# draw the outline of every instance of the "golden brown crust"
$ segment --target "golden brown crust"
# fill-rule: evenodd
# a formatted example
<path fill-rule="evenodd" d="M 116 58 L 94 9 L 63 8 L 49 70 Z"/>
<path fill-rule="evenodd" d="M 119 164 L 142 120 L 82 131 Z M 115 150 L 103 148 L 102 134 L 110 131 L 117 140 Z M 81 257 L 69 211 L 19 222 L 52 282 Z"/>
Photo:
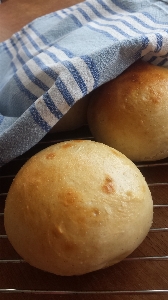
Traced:
<path fill-rule="evenodd" d="M 30 264 L 41 269 L 60 275 L 75 275 L 87 273 L 116 263 L 132 252 L 142 241 L 148 233 L 153 217 L 153 205 L 151 195 L 145 180 L 135 165 L 123 155 L 110 147 L 96 142 L 79 140 L 61 143 L 50 147 L 40 152 L 29 160 L 18 173 L 8 193 L 5 209 L 5 228 L 9 239 L 16 251 Z"/>
<path fill-rule="evenodd" d="M 93 94 L 93 98 L 90 101 L 88 109 L 88 122 L 91 130 L 96 140 L 102 142 L 115 148 L 123 153 L 133 161 L 152 160 L 162 159 L 168 156 L 168 100 L 168 70 L 164 68 L 152 65 L 142 61 L 138 61 L 130 67 L 115 79 L 103 85 Z"/>

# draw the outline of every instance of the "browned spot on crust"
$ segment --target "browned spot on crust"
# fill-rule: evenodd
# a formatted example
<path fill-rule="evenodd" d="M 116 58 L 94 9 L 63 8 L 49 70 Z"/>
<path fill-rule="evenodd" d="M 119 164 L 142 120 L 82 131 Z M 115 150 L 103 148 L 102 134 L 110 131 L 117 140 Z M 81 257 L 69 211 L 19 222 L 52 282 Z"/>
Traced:
<path fill-rule="evenodd" d="M 62 192 L 60 196 L 62 200 L 64 206 L 67 206 L 72 205 L 77 202 L 78 202 L 78 196 L 74 189 L 69 188 L 69 190 Z"/>
<path fill-rule="evenodd" d="M 94 208 L 92 212 L 93 216 L 97 216 L 100 215 L 100 211 L 96 208 Z"/>
<path fill-rule="evenodd" d="M 83 142 L 83 140 L 74 140 L 76 141 L 69 142 L 62 144 L 62 148 L 66 148 L 64 149 L 68 148 L 73 147 L 76 143 Z"/>
<path fill-rule="evenodd" d="M 73 143 L 69 142 L 67 143 L 62 144 L 62 146 L 61 147 L 65 149 L 68 148 L 72 147 L 73 145 Z"/>
<path fill-rule="evenodd" d="M 57 154 L 50 152 L 52 153 L 48 153 L 46 156 L 46 159 L 54 159 L 56 155 Z"/>
<path fill-rule="evenodd" d="M 115 191 L 115 190 L 112 178 L 108 175 L 106 175 L 104 182 L 102 186 L 102 188 L 103 192 L 108 194 L 116 192 Z"/>
<path fill-rule="evenodd" d="M 63 245 L 63 247 L 64 251 L 68 252 L 72 252 L 75 251 L 75 250 L 77 247 L 74 243 L 70 241 L 66 241 Z"/>

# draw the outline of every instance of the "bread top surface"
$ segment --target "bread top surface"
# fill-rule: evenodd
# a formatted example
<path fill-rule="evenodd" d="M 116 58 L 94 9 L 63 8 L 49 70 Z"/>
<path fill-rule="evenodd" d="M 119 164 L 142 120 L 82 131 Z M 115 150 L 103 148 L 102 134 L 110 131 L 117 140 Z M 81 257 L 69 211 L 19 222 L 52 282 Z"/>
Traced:
<path fill-rule="evenodd" d="M 17 175 L 8 194 L 5 211 L 5 226 L 9 239 L 19 254 L 31 264 L 57 274 L 64 275 L 83 274 L 116 263 L 133 251 L 142 241 L 146 235 L 151 225 L 153 215 L 152 200 L 151 195 L 145 180 L 135 165 L 123 155 L 111 148 L 100 143 L 79 140 L 75 141 L 64 142 L 50 147 L 42 151 L 30 159 L 22 168 Z"/>
<path fill-rule="evenodd" d="M 135 161 L 141 160 L 155 160 L 167 157 L 168 153 L 168 125 L 167 121 L 168 117 L 168 70 L 162 67 L 155 66 L 142 61 L 138 61 L 132 65 L 119 76 L 115 79 L 101 86 L 94 94 L 89 104 L 88 113 L 88 123 L 93 134 L 97 141 L 106 143 L 124 153 L 126 156 Z"/>

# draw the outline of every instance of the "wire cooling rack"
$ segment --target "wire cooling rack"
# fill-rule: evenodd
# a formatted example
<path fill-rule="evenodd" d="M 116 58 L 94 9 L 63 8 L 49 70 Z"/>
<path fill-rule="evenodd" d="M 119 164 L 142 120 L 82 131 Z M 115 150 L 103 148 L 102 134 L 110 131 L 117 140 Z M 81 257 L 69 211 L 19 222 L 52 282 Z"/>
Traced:
<path fill-rule="evenodd" d="M 66 299 L 74 299 L 74 296 L 83 299 L 115 299 L 168 299 L 168 159 L 154 162 L 137 163 L 137 167 L 140 169 L 146 180 L 151 191 L 154 203 L 154 221 L 148 235 L 141 245 L 128 257 L 118 264 L 103 270 L 80 276 L 68 277 L 63 277 L 44 272 L 32 267 L 19 257 L 10 244 L 5 233 L 3 221 L 4 217 L 4 209 L 5 199 L 11 183 L 14 177 L 21 167 L 32 155 L 46 147 L 59 142 L 72 139 L 93 139 L 87 126 L 85 126 L 77 130 L 69 132 L 51 134 L 46 136 L 41 142 L 31 149 L 25 154 L 12 161 L 0 169 L 0 299 L 10 294 L 13 298 L 17 293 L 17 297 L 29 295 L 33 296 L 42 295 L 43 299 L 47 294 L 50 299 L 55 299 L 56 295 L 62 297 L 66 294 Z"/>

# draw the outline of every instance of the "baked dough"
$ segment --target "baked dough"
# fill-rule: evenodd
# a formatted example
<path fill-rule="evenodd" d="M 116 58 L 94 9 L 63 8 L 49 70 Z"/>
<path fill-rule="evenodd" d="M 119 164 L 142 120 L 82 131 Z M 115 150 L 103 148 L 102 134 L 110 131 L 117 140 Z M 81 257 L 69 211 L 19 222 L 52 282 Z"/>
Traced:
<path fill-rule="evenodd" d="M 81 127 L 82 126 L 87 124 L 87 111 L 89 100 L 90 94 L 89 94 L 84 97 L 76 102 L 69 110 L 56 124 L 50 131 L 50 133 L 54 133 L 58 132 L 69 131 L 74 130 Z"/>
<path fill-rule="evenodd" d="M 4 216 L 6 232 L 11 243 L 17 252 L 30 264 L 40 269 L 53 273 L 66 276 L 83 274 L 113 265 L 128 256 L 145 238 L 151 226 L 153 215 L 153 204 L 151 194 L 144 178 L 137 167 L 121 153 L 103 144 L 87 140 L 77 140 L 60 143 L 49 147 L 34 156 L 20 169 L 13 182 L 7 196 Z"/>
<path fill-rule="evenodd" d="M 129 158 L 134 161 L 150 161 L 162 159 L 168 157 L 168 69 L 150 64 L 142 61 L 138 61 L 132 65 L 125 71 L 115 79 L 103 85 L 95 91 L 90 100 L 88 110 L 88 123 L 91 131 L 96 141 L 102 142 L 118 150 L 123 153 Z"/>

